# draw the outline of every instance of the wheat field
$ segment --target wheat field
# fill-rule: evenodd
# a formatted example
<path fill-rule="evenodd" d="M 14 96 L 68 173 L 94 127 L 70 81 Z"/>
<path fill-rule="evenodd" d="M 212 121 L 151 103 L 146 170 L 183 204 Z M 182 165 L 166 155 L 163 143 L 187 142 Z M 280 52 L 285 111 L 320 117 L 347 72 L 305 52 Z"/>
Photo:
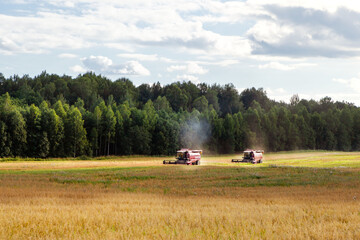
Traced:
<path fill-rule="evenodd" d="M 226 164 L 227 156 L 212 157 L 204 158 L 204 166 L 164 166 L 158 163 L 158 159 L 149 158 L 119 159 L 88 161 L 47 161 L 41 162 L 21 161 L 0 163 L 0 239 L 360 239 L 360 171 L 356 166 L 359 154 L 349 153 L 330 153 L 318 152 L 309 154 L 296 152 L 268 155 L 266 164 Z M 323 168 L 319 167 L 320 162 L 333 164 L 337 160 L 338 166 Z M 315 167 L 300 167 L 296 165 L 311 165 Z M 294 166 L 287 163 L 292 161 Z"/>

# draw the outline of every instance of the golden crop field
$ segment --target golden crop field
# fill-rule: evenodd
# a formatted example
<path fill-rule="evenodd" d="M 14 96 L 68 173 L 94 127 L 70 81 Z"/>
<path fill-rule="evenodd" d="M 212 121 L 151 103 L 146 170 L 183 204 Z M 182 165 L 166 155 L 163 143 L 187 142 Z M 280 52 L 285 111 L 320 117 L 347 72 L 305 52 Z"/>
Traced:
<path fill-rule="evenodd" d="M 0 239 L 360 239 L 360 153 L 326 152 L 285 152 L 273 154 L 265 154 L 265 163 L 256 165 L 230 162 L 232 158 L 241 157 L 228 155 L 204 157 L 200 166 L 162 165 L 162 160 L 172 158 L 146 157 L 127 157 L 89 160 L 59 159 L 55 161 L 11 161 L 7 159 L 0 163 Z"/>

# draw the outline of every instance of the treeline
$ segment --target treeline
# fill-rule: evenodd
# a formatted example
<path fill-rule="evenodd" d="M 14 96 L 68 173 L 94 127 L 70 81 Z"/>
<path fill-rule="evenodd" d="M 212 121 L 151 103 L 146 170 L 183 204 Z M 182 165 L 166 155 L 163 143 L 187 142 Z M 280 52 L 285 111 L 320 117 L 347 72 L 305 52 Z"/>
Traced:
<path fill-rule="evenodd" d="M 196 85 L 190 82 L 178 82 L 164 86 L 157 83 L 151 85 L 143 84 L 137 87 L 128 79 L 120 79 L 114 82 L 100 75 L 86 73 L 75 78 L 44 73 L 32 78 L 28 76 L 14 76 L 6 78 L 0 73 L 0 157 L 18 156 L 31 157 L 63 157 L 140 154 L 147 155 L 173 155 L 180 147 L 200 148 L 213 153 L 230 153 L 242 151 L 246 148 L 262 148 L 269 151 L 308 149 L 340 150 L 345 151 L 360 150 L 360 109 L 352 104 L 332 101 L 328 96 L 319 101 L 299 99 L 297 95 L 292 96 L 290 104 L 270 100 L 263 89 L 250 88 L 239 93 L 231 83 L 223 86 L 215 84 L 210 86 L 204 83 Z"/>

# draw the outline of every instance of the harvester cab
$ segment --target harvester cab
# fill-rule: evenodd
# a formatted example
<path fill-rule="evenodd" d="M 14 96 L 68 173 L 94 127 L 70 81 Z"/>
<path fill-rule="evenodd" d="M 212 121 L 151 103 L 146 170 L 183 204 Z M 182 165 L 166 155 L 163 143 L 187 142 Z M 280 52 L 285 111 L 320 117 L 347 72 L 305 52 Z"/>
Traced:
<path fill-rule="evenodd" d="M 243 158 L 241 159 L 232 159 L 232 162 L 246 162 L 255 164 L 258 163 L 262 163 L 263 161 L 263 156 L 264 150 L 254 150 L 248 149 L 243 152 L 244 154 Z"/>
<path fill-rule="evenodd" d="M 165 160 L 164 159 L 163 164 L 177 164 L 196 165 L 200 165 L 201 156 L 202 154 L 202 150 L 194 150 L 186 149 L 182 149 L 178 151 L 177 150 L 176 159 L 177 160 Z"/>

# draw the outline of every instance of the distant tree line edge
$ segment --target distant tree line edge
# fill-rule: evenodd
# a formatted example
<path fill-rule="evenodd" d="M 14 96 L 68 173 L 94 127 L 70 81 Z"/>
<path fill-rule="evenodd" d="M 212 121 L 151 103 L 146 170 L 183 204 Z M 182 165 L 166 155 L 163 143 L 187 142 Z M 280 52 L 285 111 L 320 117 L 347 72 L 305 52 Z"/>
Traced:
<path fill-rule="evenodd" d="M 32 78 L 27 75 L 21 77 L 16 75 L 6 78 L 0 72 L 0 157 L 64 157 L 118 155 L 173 155 L 180 147 L 201 148 L 210 153 L 230 153 L 239 152 L 247 148 L 260 148 L 270 151 L 299 150 L 314 149 L 349 151 L 360 151 L 360 109 L 353 104 L 345 102 L 335 102 L 329 97 L 325 97 L 319 101 L 300 99 L 297 94 L 292 97 L 289 104 L 270 100 L 263 89 L 248 88 L 239 93 L 233 84 L 220 85 L 216 84 L 210 85 L 202 83 L 196 85 L 191 82 L 177 82 L 163 86 L 158 82 L 151 85 L 145 84 L 136 87 L 129 79 L 122 78 L 114 81 L 91 72 L 74 77 L 43 73 Z"/>

